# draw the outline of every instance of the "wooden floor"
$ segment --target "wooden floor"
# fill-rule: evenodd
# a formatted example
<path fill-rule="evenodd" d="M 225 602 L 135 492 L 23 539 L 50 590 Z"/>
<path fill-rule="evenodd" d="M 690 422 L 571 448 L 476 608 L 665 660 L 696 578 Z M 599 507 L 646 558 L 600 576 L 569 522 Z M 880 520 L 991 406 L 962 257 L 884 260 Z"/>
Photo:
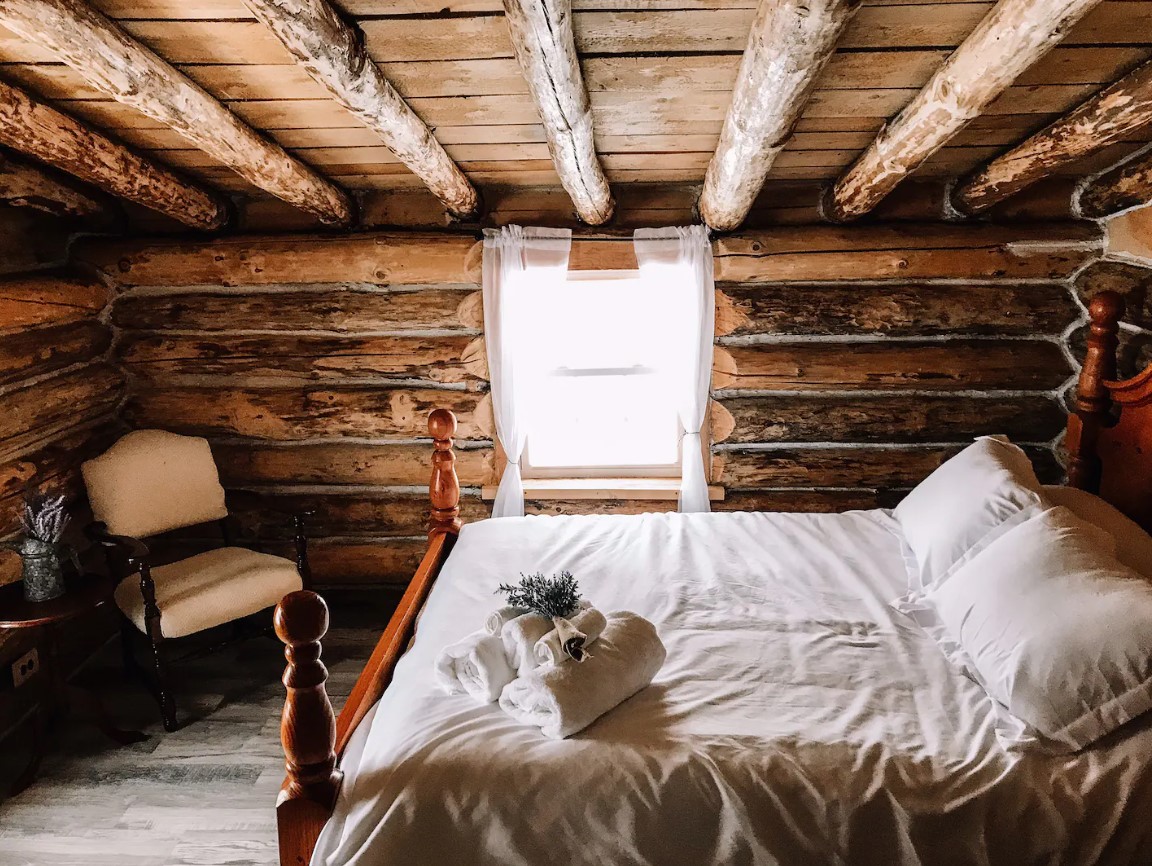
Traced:
<path fill-rule="evenodd" d="M 155 705 L 139 684 L 123 681 L 117 640 L 102 649 L 72 681 L 85 686 L 99 686 L 111 714 L 121 727 L 143 730 L 152 737 L 139 745 L 117 748 L 95 730 L 66 719 L 56 732 L 54 746 L 36 782 L 21 795 L 0 802 L 0 866 L 242 866 L 277 863 L 273 804 L 284 773 L 279 741 L 279 716 L 283 701 L 281 644 L 272 637 L 255 637 L 177 667 L 178 707 L 184 727 L 174 734 L 163 733 Z M 333 628 L 325 642 L 324 658 L 331 672 L 329 688 L 335 704 L 341 705 L 385 625 L 395 598 L 343 600 L 333 604 Z M 27 755 L 29 732 L 20 730 L 0 747 L 0 791 L 6 791 Z"/>

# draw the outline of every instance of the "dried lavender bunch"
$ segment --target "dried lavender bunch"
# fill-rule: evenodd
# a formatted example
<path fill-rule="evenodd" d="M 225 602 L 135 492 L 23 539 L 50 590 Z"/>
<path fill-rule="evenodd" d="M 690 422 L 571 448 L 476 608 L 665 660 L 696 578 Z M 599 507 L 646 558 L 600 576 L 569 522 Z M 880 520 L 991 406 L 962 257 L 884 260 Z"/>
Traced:
<path fill-rule="evenodd" d="M 61 542 L 70 519 L 65 510 L 64 496 L 57 496 L 26 502 L 22 520 L 22 529 L 29 538 L 48 544 L 57 544 Z"/>
<path fill-rule="evenodd" d="M 518 585 L 501 584 L 497 590 L 497 594 L 504 593 L 510 606 L 524 608 L 549 618 L 571 616 L 577 609 L 579 600 L 578 585 L 570 571 L 563 571 L 558 575 L 553 575 L 550 579 L 540 572 L 529 575 L 521 574 L 521 579 Z"/>

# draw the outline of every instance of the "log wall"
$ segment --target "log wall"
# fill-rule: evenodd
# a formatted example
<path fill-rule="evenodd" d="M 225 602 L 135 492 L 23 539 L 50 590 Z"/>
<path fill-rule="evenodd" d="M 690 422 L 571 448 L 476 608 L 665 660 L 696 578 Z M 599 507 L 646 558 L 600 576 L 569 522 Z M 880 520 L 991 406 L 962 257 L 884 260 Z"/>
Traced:
<path fill-rule="evenodd" d="M 479 489 L 496 478 L 479 290 L 479 250 L 473 234 L 379 234 L 345 237 L 297 236 L 238 237 L 210 242 L 148 241 L 81 244 L 76 257 L 118 285 L 111 318 L 116 334 L 115 353 L 130 381 L 122 418 L 136 427 L 156 426 L 210 437 L 227 487 L 253 489 L 270 499 L 316 508 L 314 566 L 321 585 L 405 582 L 422 552 L 430 447 L 423 424 L 430 408 L 447 405 L 460 416 L 459 467 L 465 520 L 488 514 Z M 1046 479 L 1061 476 L 1055 449 L 1065 423 L 1063 395 L 1075 372 L 1066 338 L 1085 317 L 1073 283 L 1101 254 L 1096 226 L 1060 222 L 997 226 L 910 225 L 783 227 L 716 240 L 717 329 L 712 418 L 714 480 L 726 489 L 725 509 L 831 510 L 889 504 L 975 435 L 1004 432 L 1027 445 Z M 630 244 L 579 241 L 573 250 L 573 267 L 634 267 Z M 530 502 L 533 511 L 650 510 L 670 502 Z M 274 550 L 287 543 L 281 529 L 265 523 Z M 243 517 L 253 533 L 261 523 L 253 512 Z"/>

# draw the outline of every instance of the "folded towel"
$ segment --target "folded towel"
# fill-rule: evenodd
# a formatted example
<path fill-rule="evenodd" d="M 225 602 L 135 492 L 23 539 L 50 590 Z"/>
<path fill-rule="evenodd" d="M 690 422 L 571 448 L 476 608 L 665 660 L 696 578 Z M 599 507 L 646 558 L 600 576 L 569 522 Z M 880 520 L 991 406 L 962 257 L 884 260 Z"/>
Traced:
<path fill-rule="evenodd" d="M 508 605 L 501 608 L 489 615 L 485 623 L 484 629 L 488 634 L 495 635 L 500 635 L 503 627 L 506 623 L 517 617 L 527 613 L 527 609 Z"/>
<path fill-rule="evenodd" d="M 509 664 L 516 669 L 518 676 L 524 676 L 540 665 L 534 651 L 535 644 L 556 626 L 553 620 L 538 613 L 528 612 L 506 622 L 500 632 L 500 636 Z M 581 599 L 576 607 L 579 612 L 592 606 L 586 599 Z"/>
<path fill-rule="evenodd" d="M 466 693 L 481 703 L 490 703 L 497 700 L 503 688 L 516 677 L 516 672 L 509 663 L 500 638 L 480 630 L 441 650 L 435 662 L 435 678 L 440 687 L 448 694 Z"/>
<path fill-rule="evenodd" d="M 571 618 L 558 621 L 555 628 L 535 643 L 534 652 L 538 664 L 556 664 L 568 658 L 581 662 L 588 658 L 588 648 L 599 638 L 606 624 L 605 616 L 593 607 L 581 611 Z"/>
<path fill-rule="evenodd" d="M 519 722 L 539 726 L 546 737 L 560 740 L 578 732 L 649 684 L 664 662 L 666 651 L 653 625 L 638 615 L 627 611 L 608 614 L 606 627 L 596 643 L 596 650 L 583 665 L 564 664 L 539 667 L 528 675 L 517 678 L 506 686 L 499 699 L 501 708 Z"/>

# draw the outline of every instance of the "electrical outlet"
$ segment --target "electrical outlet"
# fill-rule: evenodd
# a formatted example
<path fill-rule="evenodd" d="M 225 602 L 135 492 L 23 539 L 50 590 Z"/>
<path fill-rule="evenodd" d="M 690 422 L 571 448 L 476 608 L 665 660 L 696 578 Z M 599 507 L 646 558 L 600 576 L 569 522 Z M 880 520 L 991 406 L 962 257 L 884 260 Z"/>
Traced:
<path fill-rule="evenodd" d="M 12 674 L 14 687 L 20 687 L 40 671 L 40 662 L 37 649 L 33 649 L 12 663 Z"/>

